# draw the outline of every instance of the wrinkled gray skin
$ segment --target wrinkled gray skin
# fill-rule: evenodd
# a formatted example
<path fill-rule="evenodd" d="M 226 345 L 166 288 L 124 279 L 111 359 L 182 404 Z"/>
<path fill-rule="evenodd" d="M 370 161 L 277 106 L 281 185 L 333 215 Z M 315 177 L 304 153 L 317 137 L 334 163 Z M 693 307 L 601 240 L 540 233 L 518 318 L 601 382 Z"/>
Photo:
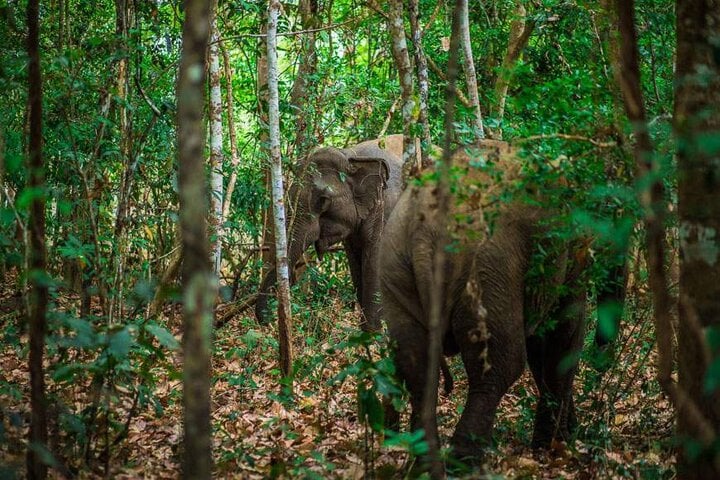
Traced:
<path fill-rule="evenodd" d="M 346 149 L 327 147 L 319 148 L 309 155 L 303 176 L 289 194 L 291 208 L 295 208 L 288 232 L 288 258 L 291 269 L 312 244 L 320 258 L 333 245 L 342 243 L 347 254 L 352 279 L 364 318 L 361 327 L 367 331 L 379 331 L 381 327 L 379 313 L 378 247 L 383 227 L 401 192 L 402 152 L 402 135 L 392 135 L 379 140 L 370 140 Z M 270 290 L 276 283 L 275 268 L 261 282 L 256 303 L 256 318 L 261 323 L 269 322 L 268 301 Z"/>
<path fill-rule="evenodd" d="M 568 354 L 579 352 L 582 345 L 585 291 L 577 283 L 582 266 L 570 259 L 576 256 L 569 247 L 549 262 L 557 267 L 551 277 L 526 292 L 526 274 L 542 228 L 539 222 L 549 215 L 540 208 L 516 202 L 499 207 L 491 236 L 481 240 L 466 239 L 455 253 L 448 253 L 443 290 L 443 352 L 447 357 L 460 353 L 468 378 L 469 388 L 464 410 L 451 440 L 453 456 L 469 463 L 481 463 L 484 448 L 490 445 L 496 409 L 504 394 L 520 376 L 528 361 L 540 394 L 536 410 L 533 437 L 533 446 L 547 446 L 553 438 L 566 438 L 576 422 L 571 388 L 577 365 L 565 365 L 562 372 L 557 367 Z M 409 391 L 412 410 L 411 429 L 422 428 L 420 417 L 423 393 L 426 383 L 429 314 L 438 219 L 433 213 L 437 203 L 435 186 L 406 188 L 388 221 L 380 248 L 381 282 L 383 313 L 394 348 L 397 373 Z M 558 321 L 557 326 L 541 335 L 534 335 L 535 327 L 552 318 Z M 429 444 L 438 445 L 437 425 L 426 434 Z M 570 287 L 562 297 L 556 289 L 561 284 Z M 475 294 L 474 284 L 480 286 L 481 295 Z M 430 392 L 436 405 L 438 392 Z"/>

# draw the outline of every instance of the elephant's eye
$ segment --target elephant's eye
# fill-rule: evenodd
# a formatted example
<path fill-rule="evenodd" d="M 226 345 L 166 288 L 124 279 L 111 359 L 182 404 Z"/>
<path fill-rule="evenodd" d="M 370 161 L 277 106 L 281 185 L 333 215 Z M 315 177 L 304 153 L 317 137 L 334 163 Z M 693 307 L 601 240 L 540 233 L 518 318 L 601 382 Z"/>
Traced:
<path fill-rule="evenodd" d="M 342 172 L 337 172 L 339 173 L 339 177 L 341 181 L 341 182 L 345 183 L 347 178 L 347 177 L 346 173 L 341 171 Z"/>

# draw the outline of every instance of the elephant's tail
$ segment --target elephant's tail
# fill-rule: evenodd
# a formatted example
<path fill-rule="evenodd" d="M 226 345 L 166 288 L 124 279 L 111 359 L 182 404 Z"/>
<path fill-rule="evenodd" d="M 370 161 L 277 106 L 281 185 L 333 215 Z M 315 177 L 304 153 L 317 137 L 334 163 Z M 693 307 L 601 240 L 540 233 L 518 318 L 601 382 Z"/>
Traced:
<path fill-rule="evenodd" d="M 449 396 L 452 392 L 454 387 L 454 381 L 446 357 L 441 356 L 440 363 L 440 368 L 444 381 L 444 389 L 445 395 Z"/>

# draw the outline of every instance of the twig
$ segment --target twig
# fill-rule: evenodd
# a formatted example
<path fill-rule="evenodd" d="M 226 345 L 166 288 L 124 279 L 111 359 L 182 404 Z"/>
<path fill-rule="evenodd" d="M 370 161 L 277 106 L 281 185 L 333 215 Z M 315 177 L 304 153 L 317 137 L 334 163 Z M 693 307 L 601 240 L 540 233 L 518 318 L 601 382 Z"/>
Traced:
<path fill-rule="evenodd" d="M 3 184 L 2 187 L 2 192 L 5 196 L 8 204 L 14 215 L 22 231 L 24 237 L 24 232 L 26 232 L 26 225 L 23 221 L 18 211 L 15 206 L 14 199 L 10 195 L 7 189 L 7 185 Z"/>
<path fill-rule="evenodd" d="M 138 385 L 135 394 L 132 404 L 125 422 L 121 430 L 112 442 L 112 446 L 116 446 L 127 437 L 129 432 L 129 428 L 133 418 L 136 416 L 139 403 L 140 390 L 142 383 Z"/>
<path fill-rule="evenodd" d="M 228 218 L 233 194 L 237 180 L 240 157 L 237 147 L 237 137 L 235 129 L 234 116 L 234 100 L 232 82 L 232 75 L 229 56 L 224 44 L 221 40 L 219 46 L 223 59 L 223 66 L 226 84 L 225 86 L 227 118 L 229 142 L 231 151 L 231 172 L 226 191 L 223 205 L 222 206 L 222 218 Z M 242 150 L 247 146 L 249 142 L 247 142 Z"/>
<path fill-rule="evenodd" d="M 87 176 L 87 172 L 81 163 L 76 140 L 70 127 L 70 119 L 65 110 L 63 110 L 65 125 L 72 149 L 72 157 L 79 174 L 81 178 L 85 194 L 83 200 L 86 202 L 88 210 L 88 217 L 90 221 L 92 238 L 95 258 L 93 258 L 92 264 L 95 270 L 95 275 L 97 280 L 98 294 L 103 314 L 106 318 L 108 314 L 107 295 L 107 290 L 105 282 L 101 277 L 101 261 L 102 250 L 100 244 L 100 239 L 97 219 L 92 201 L 93 197 Z M 98 135 L 96 146 L 99 152 L 99 142 L 101 141 L 104 129 Z"/>
<path fill-rule="evenodd" d="M 182 262 L 182 253 L 180 249 L 180 244 L 170 252 L 173 256 L 173 257 L 163 274 L 155 292 L 153 299 L 148 308 L 147 314 L 149 319 L 157 317 L 164 304 L 165 298 L 165 291 L 167 287 L 174 279 L 177 275 Z"/>
<path fill-rule="evenodd" d="M 156 263 L 170 256 L 181 247 L 178 245 L 165 254 L 161 256 L 150 261 L 150 263 Z"/>
<path fill-rule="evenodd" d="M 439 67 L 429 55 L 426 58 L 430 67 L 443 81 L 447 81 L 446 75 L 442 71 Z M 468 108 L 472 108 L 472 104 L 465 94 L 456 86 L 454 88 L 455 94 L 460 101 L 464 106 Z"/>
<path fill-rule="evenodd" d="M 366 6 L 373 11 L 383 17 L 385 21 L 389 21 L 390 17 L 388 13 L 384 12 L 375 0 L 369 0 L 366 2 Z"/>
<path fill-rule="evenodd" d="M 672 120 L 672 115 L 670 114 L 662 114 L 655 117 L 648 122 L 649 127 L 662 120 Z"/>
<path fill-rule="evenodd" d="M 617 142 L 601 142 L 585 136 L 570 134 L 558 133 L 554 134 L 536 135 L 512 140 L 511 143 L 514 145 L 522 144 L 533 141 L 558 138 L 562 139 L 582 141 L 590 143 L 600 148 L 611 148 L 617 146 Z"/>
<path fill-rule="evenodd" d="M 136 87 L 141 95 L 144 101 L 146 102 L 153 112 L 155 116 L 159 117 L 162 116 L 162 112 L 150 99 L 142 87 L 139 76 L 136 75 L 134 79 Z"/>
<path fill-rule="evenodd" d="M 443 1 L 438 1 L 426 24 L 422 29 L 421 34 L 421 38 L 424 38 L 425 34 L 429 28 L 435 21 L 444 3 Z"/>
<path fill-rule="evenodd" d="M 312 29 L 308 29 L 289 32 L 278 32 L 276 36 L 294 36 L 323 31 L 330 30 L 367 19 L 370 16 L 366 16 L 354 18 L 346 21 Z M 220 38 L 208 44 L 209 45 L 230 40 L 246 38 L 264 38 L 268 35 L 264 33 L 253 34 L 249 32 L 245 34 L 240 34 L 232 36 Z"/>
<path fill-rule="evenodd" d="M 398 96 L 391 106 L 389 110 L 381 130 L 378 137 L 384 137 L 388 129 L 393 116 L 403 97 Z"/>

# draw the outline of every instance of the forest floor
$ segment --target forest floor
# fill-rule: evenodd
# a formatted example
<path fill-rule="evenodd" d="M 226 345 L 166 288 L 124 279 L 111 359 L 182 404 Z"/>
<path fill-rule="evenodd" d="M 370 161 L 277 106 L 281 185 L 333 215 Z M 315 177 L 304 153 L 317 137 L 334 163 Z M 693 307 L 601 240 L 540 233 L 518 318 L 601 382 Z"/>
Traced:
<path fill-rule="evenodd" d="M 380 434 L 373 434 L 358 418 L 358 387 L 356 379 L 358 360 L 367 359 L 368 350 L 358 346 L 341 347 L 356 330 L 357 315 L 339 300 L 331 298 L 322 310 L 297 312 L 296 357 L 300 366 L 292 401 L 280 393 L 273 327 L 258 327 L 248 315 L 235 317 L 216 332 L 213 360 L 212 414 L 216 478 L 379 478 L 403 478 L 410 457 L 405 448 L 384 446 Z M 648 308 L 634 304 L 620 336 L 615 366 L 602 377 L 583 360 L 576 384 L 576 399 L 580 420 L 578 439 L 568 444 L 556 443 L 551 450 L 533 451 L 530 447 L 535 388 L 527 372 L 503 399 L 496 421 L 496 446 L 487 463 L 488 478 L 672 478 L 673 412 L 653 377 L 653 343 Z M 70 435 L 51 421 L 51 446 L 81 478 L 178 478 L 180 470 L 182 421 L 181 359 L 177 350 L 153 365 L 155 383 L 139 403 L 126 387 L 116 387 L 105 397 L 115 423 L 109 422 L 116 430 L 128 425 L 126 438 L 97 434 Z M 27 368 L 27 337 L 20 333 L 15 341 L 8 341 L 18 310 L 8 288 L 0 292 L 0 336 L 0 478 L 15 478 L 14 471 L 23 472 L 23 455 L 29 417 L 29 376 Z M 446 446 L 462 409 L 466 388 L 461 362 L 453 358 L 455 389 L 451 395 L 439 397 L 439 423 L 442 440 Z M 68 409 L 87 414 L 93 391 L 88 374 L 87 379 L 60 384 L 48 378 L 48 390 Z M 175 310 L 165 325 L 180 339 L 180 315 Z M 79 445 L 89 437 L 97 450 L 89 455 L 81 454 Z M 46 363 L 51 367 L 58 357 L 51 353 Z M 343 371 L 352 373 L 341 382 L 337 375 Z M 91 458 L 84 464 L 66 459 Z"/>

